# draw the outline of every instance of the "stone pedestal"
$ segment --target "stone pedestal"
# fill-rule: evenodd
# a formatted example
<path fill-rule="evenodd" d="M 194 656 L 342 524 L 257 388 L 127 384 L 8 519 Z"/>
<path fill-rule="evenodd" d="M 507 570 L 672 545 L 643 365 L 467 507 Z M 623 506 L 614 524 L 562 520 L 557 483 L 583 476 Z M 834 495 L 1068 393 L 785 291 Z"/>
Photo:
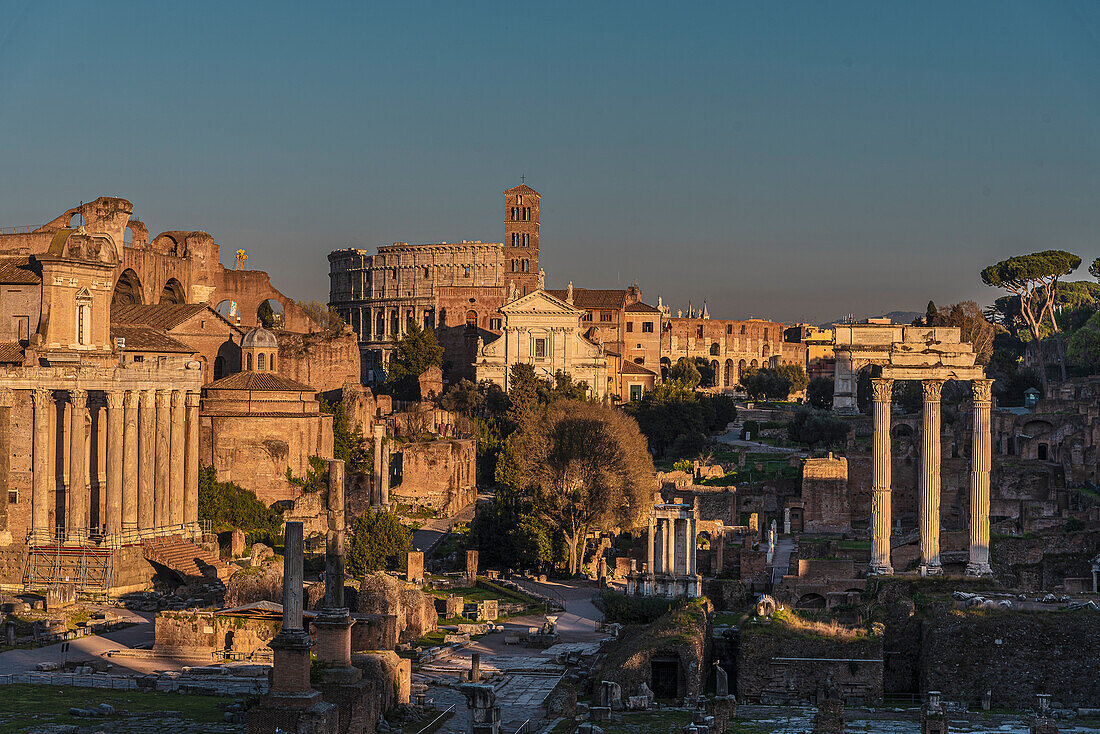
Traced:
<path fill-rule="evenodd" d="M 274 734 L 278 732 L 295 732 L 299 734 L 336 734 L 339 726 L 337 707 L 322 700 L 322 694 L 312 688 L 310 680 L 310 654 L 313 642 L 303 626 L 303 554 L 304 548 L 303 527 L 301 522 L 287 522 L 284 545 L 284 576 L 282 629 L 269 644 L 273 651 L 273 662 L 270 692 L 259 705 L 248 711 L 247 734 Z"/>
<path fill-rule="evenodd" d="M 921 734 L 948 734 L 949 728 L 946 710 L 941 700 L 940 691 L 928 691 L 928 701 L 921 708 L 920 716 Z"/>
<path fill-rule="evenodd" d="M 406 580 L 413 583 L 421 583 L 424 579 L 424 553 L 421 551 L 410 551 L 407 556 L 406 573 Z"/>
<path fill-rule="evenodd" d="M 468 550 L 466 556 L 466 579 L 469 587 L 474 587 L 476 583 L 478 572 L 479 555 L 477 550 Z"/>
<path fill-rule="evenodd" d="M 469 734 L 499 734 L 500 728 L 501 708 L 496 702 L 496 695 L 492 685 L 468 683 L 461 686 L 460 691 L 466 696 L 469 715 Z"/>
<path fill-rule="evenodd" d="M 736 700 L 733 696 L 717 697 L 707 699 L 705 706 L 706 713 L 710 716 L 714 718 L 715 724 L 714 730 L 717 732 L 725 732 L 728 727 L 729 720 L 737 716 L 737 704 Z"/>

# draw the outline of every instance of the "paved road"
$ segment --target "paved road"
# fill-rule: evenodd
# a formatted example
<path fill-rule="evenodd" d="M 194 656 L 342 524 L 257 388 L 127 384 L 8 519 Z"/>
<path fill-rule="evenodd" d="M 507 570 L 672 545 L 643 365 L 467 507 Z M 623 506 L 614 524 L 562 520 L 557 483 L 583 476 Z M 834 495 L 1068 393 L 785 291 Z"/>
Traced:
<path fill-rule="evenodd" d="M 558 615 L 558 630 L 562 642 L 586 642 L 607 636 L 597 630 L 598 621 L 604 616 L 592 602 L 592 598 L 598 591 L 596 584 L 589 581 L 563 583 L 559 582 L 540 582 L 516 578 L 515 580 L 519 585 L 542 595 L 560 599 L 564 602 L 565 610 Z M 515 618 L 509 621 L 523 626 L 540 625 L 545 621 L 544 615 L 534 615 L 527 617 Z"/>
<path fill-rule="evenodd" d="M 108 633 L 71 640 L 67 660 L 73 661 L 102 660 L 101 653 L 111 650 L 127 649 L 152 643 L 154 638 L 154 613 L 138 612 L 123 609 L 111 608 L 114 612 L 122 614 L 125 621 L 135 622 L 134 626 Z M 44 647 L 8 650 L 0 654 L 0 674 L 14 673 L 33 670 L 38 663 L 62 660 L 61 642 Z M 112 657 L 109 662 L 122 672 L 148 673 L 160 670 L 179 670 L 182 666 L 179 661 L 157 659 Z"/>
<path fill-rule="evenodd" d="M 782 580 L 782 576 L 788 573 L 789 561 L 795 547 L 795 539 L 788 537 L 778 539 L 775 552 L 773 557 L 772 576 L 773 589 L 777 587 Z"/>
<path fill-rule="evenodd" d="M 432 519 L 426 522 L 424 526 L 414 532 L 411 541 L 412 550 L 422 551 L 427 554 L 455 525 L 465 522 L 469 522 L 473 519 L 476 505 L 476 501 L 462 509 L 453 517 Z"/>

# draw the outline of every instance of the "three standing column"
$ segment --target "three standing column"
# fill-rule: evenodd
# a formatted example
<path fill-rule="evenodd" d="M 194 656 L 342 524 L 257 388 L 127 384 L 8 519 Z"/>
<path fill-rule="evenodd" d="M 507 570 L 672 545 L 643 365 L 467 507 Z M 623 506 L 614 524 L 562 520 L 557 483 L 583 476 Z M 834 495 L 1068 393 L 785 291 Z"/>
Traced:
<path fill-rule="evenodd" d="M 940 379 L 922 380 L 923 404 L 922 450 L 920 493 L 920 538 L 921 566 L 927 575 L 936 575 L 942 573 L 940 557 L 940 471 L 941 467 L 940 444 L 941 438 L 940 401 L 944 380 Z"/>
<path fill-rule="evenodd" d="M 124 455 L 124 395 L 122 391 L 110 390 L 106 393 L 108 412 L 107 459 L 107 478 L 105 512 L 106 533 L 110 536 L 118 536 L 122 531 Z"/>
<path fill-rule="evenodd" d="M 171 390 L 156 390 L 156 447 L 155 474 L 153 486 L 154 504 L 154 517 L 152 527 L 163 527 L 170 524 L 170 503 L 171 445 Z"/>
<path fill-rule="evenodd" d="M 124 401 L 123 435 L 122 520 L 121 525 L 123 532 L 136 530 L 138 526 L 139 455 L 138 438 L 138 418 L 140 393 L 135 391 L 126 391 Z"/>
<path fill-rule="evenodd" d="M 67 532 L 67 542 L 83 545 L 88 536 L 89 510 L 89 493 L 85 473 L 86 464 L 87 390 L 74 388 L 69 390 L 70 404 L 70 427 L 69 484 L 67 500 L 68 517 Z"/>
<path fill-rule="evenodd" d="M 200 394 L 196 391 L 187 391 L 186 396 L 186 445 L 184 471 L 184 522 L 189 525 L 194 533 L 198 533 L 198 481 L 199 459 L 199 418 Z"/>
<path fill-rule="evenodd" d="M 155 390 L 149 389 L 140 393 L 139 427 L 139 455 L 137 501 L 138 527 L 142 529 L 155 527 L 156 511 L 156 500 L 155 493 L 157 453 L 156 449 L 157 433 Z"/>
<path fill-rule="evenodd" d="M 49 415 L 55 404 L 52 389 L 38 388 L 33 391 L 34 415 L 33 421 L 32 498 L 31 533 L 36 540 L 45 541 L 51 539 L 54 534 L 53 529 L 49 527 L 49 503 L 51 495 L 49 484 L 50 475 L 49 466 Z"/>
<path fill-rule="evenodd" d="M 971 489 L 970 496 L 970 536 L 969 561 L 966 570 L 966 575 L 977 576 L 993 575 L 989 559 L 989 514 L 990 510 L 989 477 L 991 458 L 990 412 L 991 408 L 991 386 L 993 381 L 989 379 L 972 380 L 973 418 Z"/>
<path fill-rule="evenodd" d="M 871 553 L 869 574 L 892 574 L 890 534 L 891 530 L 891 447 L 890 422 L 893 380 L 888 378 L 872 378 L 873 400 L 873 464 L 871 522 L 872 526 Z"/>

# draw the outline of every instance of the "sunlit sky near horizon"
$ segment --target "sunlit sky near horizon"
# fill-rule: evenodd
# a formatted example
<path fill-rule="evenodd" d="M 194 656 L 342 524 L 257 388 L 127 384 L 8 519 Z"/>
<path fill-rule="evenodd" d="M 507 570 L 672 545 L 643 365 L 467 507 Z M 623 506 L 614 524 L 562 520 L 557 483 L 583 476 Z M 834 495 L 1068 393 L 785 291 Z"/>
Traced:
<path fill-rule="evenodd" d="M 96 195 L 124 196 L 152 232 L 202 228 L 215 236 L 228 266 L 237 247 L 292 298 L 328 300 L 328 251 L 390 243 L 503 239 L 503 191 L 525 177 L 543 195 L 541 246 L 549 286 L 624 287 L 636 279 L 651 304 L 660 296 L 675 309 L 706 300 L 712 317 L 813 321 L 974 299 L 985 305 L 998 295 L 977 278 L 981 267 L 1009 256 L 1044 249 L 1068 249 L 1090 262 L 1100 251 L 1100 4 L 1086 2 L 756 3 L 93 3 L 0 1 L 0 227 L 41 223 Z"/>

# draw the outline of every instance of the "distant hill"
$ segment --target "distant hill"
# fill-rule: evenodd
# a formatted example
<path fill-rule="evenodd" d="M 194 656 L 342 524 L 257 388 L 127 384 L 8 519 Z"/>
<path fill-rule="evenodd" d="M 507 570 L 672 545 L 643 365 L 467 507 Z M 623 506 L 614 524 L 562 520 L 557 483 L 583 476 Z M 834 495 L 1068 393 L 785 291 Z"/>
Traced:
<path fill-rule="evenodd" d="M 893 311 L 877 316 L 864 316 L 855 319 L 857 323 L 865 320 L 868 318 L 889 318 L 893 323 L 898 324 L 909 325 L 917 318 L 923 318 L 925 314 L 923 312 L 907 311 Z M 837 324 L 844 323 L 846 316 L 842 318 L 820 324 L 821 328 L 827 328 Z"/>

